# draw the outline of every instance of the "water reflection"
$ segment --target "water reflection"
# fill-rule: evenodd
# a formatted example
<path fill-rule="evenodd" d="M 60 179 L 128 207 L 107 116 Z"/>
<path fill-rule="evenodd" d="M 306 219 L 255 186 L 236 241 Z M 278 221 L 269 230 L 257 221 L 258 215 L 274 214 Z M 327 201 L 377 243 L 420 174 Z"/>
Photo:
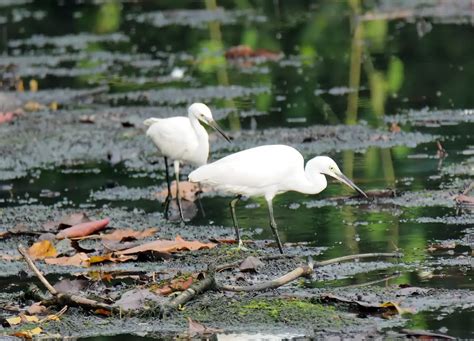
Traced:
<path fill-rule="evenodd" d="M 474 73 L 473 52 L 468 43 L 472 37 L 472 25 L 463 25 L 470 12 L 461 2 L 443 18 L 436 17 L 436 10 L 446 2 L 438 2 L 422 12 L 407 1 L 409 12 L 394 8 L 393 2 L 383 1 L 380 9 L 374 3 L 357 0 L 304 2 L 268 1 L 254 5 L 248 2 L 207 0 L 202 2 L 165 1 L 101 2 L 97 4 L 66 2 L 61 7 L 52 2 L 38 1 L 21 7 L 32 13 L 39 12 L 45 14 L 18 17 L 13 6 L 0 7 L 0 49 L 10 65 L 2 65 L 2 90 L 20 90 L 27 93 L 32 79 L 45 91 L 63 88 L 79 89 L 107 86 L 107 95 L 140 91 L 137 101 L 126 102 L 124 112 L 138 116 L 144 111 L 139 105 L 151 110 L 159 103 L 165 110 L 179 110 L 187 105 L 186 100 L 175 98 L 209 86 L 212 93 L 220 86 L 219 96 L 199 91 L 202 100 L 217 110 L 231 112 L 224 123 L 234 132 L 238 144 L 239 133 L 252 127 L 258 131 L 271 127 L 301 127 L 319 124 L 367 124 L 384 132 L 389 129 L 386 118 L 413 109 L 461 109 L 474 107 L 470 74 Z M 453 207 L 397 207 L 366 204 L 358 206 L 338 205 L 311 209 L 299 204 L 314 198 L 292 193 L 277 198 L 275 205 L 283 239 L 290 242 L 305 241 L 329 248 L 324 257 L 340 256 L 347 253 L 404 250 L 408 262 L 422 262 L 435 256 L 425 250 L 432 241 L 461 238 L 466 226 L 459 224 L 415 222 L 418 217 L 441 218 L 458 214 Z M 67 197 L 67 205 L 76 207 L 83 203 L 99 206 L 105 201 L 91 199 L 90 192 L 103 190 L 107 186 L 143 187 L 162 184 L 165 174 L 133 171 L 122 164 L 114 167 L 96 160 L 82 166 L 88 171 L 76 174 L 64 173 L 57 169 L 34 169 L 18 179 L 8 179 L 0 183 L 0 203 L 1 207 L 37 202 L 51 205 Z M 457 192 L 456 181 L 469 179 L 472 173 L 451 174 L 438 169 L 435 143 L 413 147 L 397 146 L 387 150 L 372 146 L 364 151 L 354 150 L 332 151 L 344 172 L 364 189 L 396 188 L 402 191 L 447 188 Z M 429 127 L 429 121 L 399 123 L 402 131 L 421 131 L 439 135 L 449 155 L 445 162 L 448 167 L 468 159 L 462 152 L 474 144 L 473 122 L 452 125 Z M 417 272 L 403 273 L 389 284 L 408 283 L 427 286 L 472 288 L 472 283 L 450 267 L 441 266 L 447 277 L 422 279 Z M 257 238 L 271 238 L 263 199 L 255 199 L 261 207 L 244 209 L 238 218 L 246 231 L 259 231 Z M 206 225 L 210 223 L 232 226 L 227 210 L 228 198 L 203 198 L 207 217 L 197 214 L 192 223 Z M 233 63 L 226 59 L 225 52 L 238 44 L 282 53 L 282 59 Z M 59 102 L 60 108 L 97 110 L 106 106 L 111 113 L 119 110 L 116 103 L 77 100 Z M 150 213 L 161 209 L 157 202 L 150 200 L 110 202 L 115 206 L 144 209 Z M 431 313 L 413 317 L 413 327 L 440 328 Z M 387 272 L 350 277 L 345 283 L 329 283 L 324 285 L 356 284 L 374 280 Z M 331 184 L 321 198 L 351 193 L 342 186 Z M 256 87 L 266 87 L 263 91 L 233 95 L 230 89 L 234 85 L 246 90 Z M 174 89 L 172 95 L 157 91 L 156 99 L 146 101 L 146 90 Z M 251 110 L 268 114 L 242 119 L 238 113 Z M 456 335 L 470 337 L 451 320 Z M 45 196 L 45 189 L 60 193 L 61 197 Z M 183 77 L 170 77 L 174 70 L 184 70 Z M 456 319 L 466 322 L 472 314 L 461 314 Z M 464 20 L 455 24 L 443 22 L 459 18 Z M 285 135 L 280 135 L 277 142 L 285 141 Z M 198 209 L 192 205 L 191 215 Z"/>

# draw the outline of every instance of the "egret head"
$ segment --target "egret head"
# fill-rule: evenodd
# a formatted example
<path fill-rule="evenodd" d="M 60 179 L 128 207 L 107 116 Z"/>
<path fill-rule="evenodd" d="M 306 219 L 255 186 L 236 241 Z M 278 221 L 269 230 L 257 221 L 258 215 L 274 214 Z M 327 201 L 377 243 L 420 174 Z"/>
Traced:
<path fill-rule="evenodd" d="M 329 157 L 325 156 L 318 156 L 311 160 L 317 169 L 319 173 L 330 176 L 345 184 L 355 190 L 362 195 L 367 198 L 367 195 L 357 186 L 348 178 L 343 174 L 337 165 L 336 162 Z"/>
<path fill-rule="evenodd" d="M 211 111 L 208 106 L 202 103 L 194 103 L 188 107 L 188 114 L 193 116 L 199 120 L 199 121 L 204 123 L 208 125 L 214 129 L 219 133 L 229 142 L 231 142 L 230 138 L 225 134 L 221 127 L 217 124 L 213 118 Z"/>

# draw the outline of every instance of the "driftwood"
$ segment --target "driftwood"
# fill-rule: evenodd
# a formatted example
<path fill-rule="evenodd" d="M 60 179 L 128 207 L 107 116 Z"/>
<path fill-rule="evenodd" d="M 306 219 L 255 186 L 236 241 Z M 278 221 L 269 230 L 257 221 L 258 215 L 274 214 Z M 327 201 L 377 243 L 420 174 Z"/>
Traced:
<path fill-rule="evenodd" d="M 238 292 L 248 292 L 261 291 L 278 288 L 291 282 L 301 277 L 307 277 L 314 273 L 314 267 L 324 266 L 350 260 L 365 258 L 382 257 L 392 257 L 400 258 L 403 254 L 397 253 L 371 253 L 350 255 L 312 263 L 300 266 L 278 278 L 268 281 L 248 286 L 237 286 L 218 283 L 215 278 L 215 272 L 237 267 L 243 260 L 230 263 L 222 264 L 209 270 L 207 276 L 203 279 L 178 295 L 165 305 L 167 312 L 171 309 L 175 309 L 199 295 L 209 290 L 214 290 Z M 285 258 L 292 258 L 292 256 L 286 255 L 278 255 L 274 256 L 261 257 L 262 260 L 271 260 Z"/>
<path fill-rule="evenodd" d="M 178 309 L 184 304 L 209 290 L 213 290 L 239 292 L 248 292 L 261 291 L 278 288 L 291 282 L 301 277 L 307 277 L 314 273 L 314 266 L 318 267 L 354 259 L 380 257 L 401 257 L 400 253 L 368 253 L 345 256 L 302 265 L 287 273 L 282 276 L 272 280 L 247 286 L 226 285 L 217 282 L 215 276 L 216 271 L 221 271 L 239 266 L 242 260 L 209 268 L 205 274 L 203 279 L 195 283 L 160 307 L 162 314 Z M 17 248 L 30 268 L 48 291 L 49 291 L 53 299 L 43 300 L 43 303 L 50 305 L 62 305 L 77 306 L 94 311 L 99 310 L 104 310 L 110 312 L 119 312 L 119 308 L 111 305 L 78 295 L 74 295 L 58 292 L 49 282 L 35 264 L 24 247 L 20 244 Z M 263 260 L 271 260 L 289 258 L 293 257 L 286 255 L 277 255 L 275 256 L 260 257 Z"/>
<path fill-rule="evenodd" d="M 37 267 L 34 262 L 29 255 L 26 249 L 22 245 L 18 245 L 18 250 L 25 260 L 29 268 L 34 272 L 36 276 L 50 293 L 52 294 L 52 299 L 45 302 L 49 305 L 57 304 L 58 305 L 79 306 L 91 310 L 95 310 L 102 309 L 110 312 L 118 310 L 117 308 L 112 306 L 105 303 L 99 302 L 89 298 L 78 295 L 73 294 L 73 295 L 68 294 L 59 292 L 52 286 L 42 273 Z"/>

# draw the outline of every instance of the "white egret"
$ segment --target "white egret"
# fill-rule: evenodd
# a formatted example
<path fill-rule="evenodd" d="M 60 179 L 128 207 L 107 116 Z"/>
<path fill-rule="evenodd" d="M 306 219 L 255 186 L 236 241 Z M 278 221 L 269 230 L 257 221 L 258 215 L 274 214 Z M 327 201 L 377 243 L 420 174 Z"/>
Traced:
<path fill-rule="evenodd" d="M 213 187 L 217 190 L 238 195 L 229 203 L 237 240 L 240 248 L 242 244 L 240 236 L 238 223 L 235 213 L 235 206 L 242 195 L 249 196 L 263 196 L 267 201 L 271 228 L 277 242 L 280 252 L 283 253 L 282 245 L 278 234 L 277 225 L 274 218 L 272 200 L 278 194 L 288 191 L 295 191 L 307 194 L 317 194 L 324 190 L 327 186 L 326 174 L 347 185 L 367 198 L 366 194 L 342 173 L 336 163 L 330 158 L 326 156 L 317 156 L 308 161 L 305 168 L 303 156 L 294 148 L 284 145 L 266 145 L 249 149 L 232 154 L 214 162 L 200 167 L 189 174 L 189 180 Z"/>
<path fill-rule="evenodd" d="M 171 198 L 170 179 L 168 169 L 168 158 L 173 160 L 177 191 L 176 197 L 181 219 L 184 223 L 184 218 L 181 204 L 179 188 L 179 175 L 180 163 L 185 162 L 195 166 L 201 166 L 207 163 L 209 151 L 209 142 L 207 130 L 200 124 L 202 122 L 212 127 L 223 136 L 226 140 L 230 142 L 228 137 L 214 120 L 211 111 L 208 106 L 202 103 L 194 103 L 188 107 L 188 117 L 154 118 L 150 118 L 144 121 L 144 125 L 149 127 L 147 130 L 146 135 L 150 137 L 164 158 L 168 193 L 166 200 L 165 213 Z"/>

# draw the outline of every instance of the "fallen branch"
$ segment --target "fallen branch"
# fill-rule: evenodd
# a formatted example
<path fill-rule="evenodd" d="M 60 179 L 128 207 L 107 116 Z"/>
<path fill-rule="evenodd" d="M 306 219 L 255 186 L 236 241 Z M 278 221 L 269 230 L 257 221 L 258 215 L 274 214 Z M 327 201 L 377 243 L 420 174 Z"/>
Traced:
<path fill-rule="evenodd" d="M 246 292 L 259 291 L 278 288 L 279 287 L 289 283 L 303 276 L 307 276 L 313 273 L 313 268 L 312 264 L 301 266 L 282 276 L 276 279 L 269 281 L 248 286 L 243 286 L 227 285 L 215 283 L 218 290 L 238 292 Z"/>
<path fill-rule="evenodd" d="M 211 289 L 214 289 L 216 284 L 214 274 L 211 274 L 202 280 L 192 285 L 170 301 L 170 302 L 164 306 L 169 309 L 177 309 L 182 305 L 186 303 L 198 295 L 203 293 Z"/>
<path fill-rule="evenodd" d="M 63 293 L 58 292 L 49 282 L 42 273 L 37 267 L 34 262 L 29 255 L 26 249 L 22 245 L 18 245 L 18 250 L 25 260 L 29 267 L 35 274 L 42 283 L 46 288 L 52 295 L 53 299 L 46 302 L 49 305 L 68 305 L 79 306 L 91 310 L 103 309 L 109 311 L 114 311 L 118 310 L 117 308 L 107 304 L 103 303 L 84 297 L 77 295 L 71 295 Z"/>
<path fill-rule="evenodd" d="M 393 257 L 395 258 L 399 258 L 404 257 L 402 253 L 395 252 L 393 253 L 373 253 L 357 254 L 339 257 L 330 259 L 323 261 L 315 262 L 315 266 L 324 266 L 332 264 L 339 263 L 344 261 L 357 259 L 368 258 L 385 257 L 389 258 Z"/>

